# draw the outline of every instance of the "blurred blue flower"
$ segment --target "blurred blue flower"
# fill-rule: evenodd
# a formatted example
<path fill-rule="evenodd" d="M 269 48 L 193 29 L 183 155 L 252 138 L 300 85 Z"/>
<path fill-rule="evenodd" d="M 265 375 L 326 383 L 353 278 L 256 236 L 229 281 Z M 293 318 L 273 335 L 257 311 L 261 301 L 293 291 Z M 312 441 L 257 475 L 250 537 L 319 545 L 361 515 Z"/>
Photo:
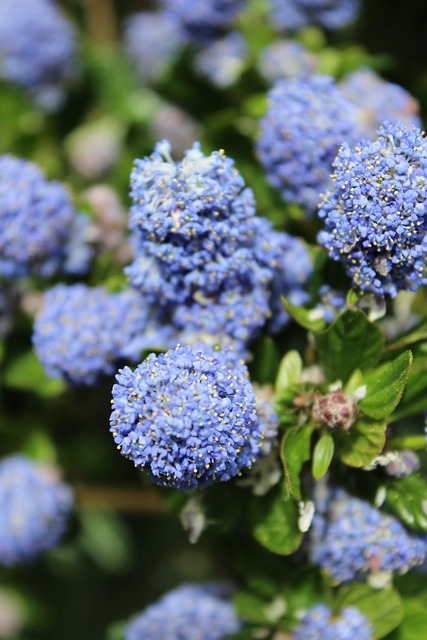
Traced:
<path fill-rule="evenodd" d="M 61 481 L 56 470 L 36 463 L 20 455 L 16 455 L 0 460 L 0 564 L 8 566 L 30 561 L 43 552 L 56 546 L 66 529 L 67 523 L 73 504 L 73 494 L 71 488 Z"/>
<path fill-rule="evenodd" d="M 162 0 L 164 10 L 172 16 L 181 27 L 184 36 L 189 43 L 204 44 L 211 42 L 217 38 L 223 30 L 229 28 L 232 24 L 238 12 L 243 6 L 242 0 Z"/>
<path fill-rule="evenodd" d="M 340 28 L 352 22 L 357 18 L 360 8 L 360 0 L 269 0 L 271 7 L 271 20 L 274 27 L 279 30 L 300 30 L 309 26 L 318 25 L 332 30 Z"/>
<path fill-rule="evenodd" d="M 142 350 L 147 347 L 161 347 L 163 342 L 162 330 L 156 335 L 149 320 L 147 308 L 142 299 L 133 290 L 116 293 L 108 293 L 104 287 L 90 288 L 83 284 L 65 285 L 59 284 L 46 292 L 42 311 L 36 319 L 34 326 L 33 341 L 37 356 L 48 374 L 53 377 L 61 377 L 72 383 L 89 385 L 96 383 L 101 376 L 112 374 L 118 361 L 125 358 L 136 362 L 140 359 Z"/>
<path fill-rule="evenodd" d="M 64 97 L 64 89 L 67 82 L 75 76 L 78 67 L 76 33 L 72 24 L 57 7 L 53 0 L 3 0 L 0 4 L 0 77 L 22 87 L 31 93 L 40 106 L 48 110 L 54 110 L 60 106 Z"/>
<path fill-rule="evenodd" d="M 302 206 L 306 211 L 307 216 L 312 216 L 320 201 L 320 194 L 328 188 L 333 161 L 341 144 L 345 141 L 352 142 L 355 138 L 355 108 L 344 96 L 330 76 L 314 76 L 310 78 L 276 82 L 268 95 L 269 102 L 265 116 L 260 122 L 260 133 L 257 145 L 257 153 L 270 184 L 281 192 L 282 197 L 285 201 Z"/>
<path fill-rule="evenodd" d="M 422 564 L 426 556 L 427 546 L 425 539 L 409 535 L 401 523 L 395 518 L 376 509 L 368 503 L 353 497 L 342 490 L 337 490 L 329 495 L 325 505 L 317 505 L 317 510 L 313 521 L 311 533 L 311 559 L 323 569 L 337 584 L 366 578 L 371 574 L 386 571 L 394 571 L 402 575 L 415 566 Z"/>
<path fill-rule="evenodd" d="M 202 50 L 195 58 L 195 68 L 200 74 L 205 76 L 216 86 L 220 88 L 226 88 L 234 84 L 241 74 L 245 65 L 245 59 L 248 53 L 248 49 L 244 39 L 240 33 L 236 32 L 231 32 L 222 38 L 214 41 L 213 43 Z"/>
<path fill-rule="evenodd" d="M 316 604 L 306 611 L 298 627 L 293 630 L 291 640 L 353 640 L 355 637 L 358 640 L 373 640 L 373 630 L 367 618 L 354 606 L 349 606 L 342 609 L 338 615 L 334 614 L 330 608 L 323 604 Z"/>
<path fill-rule="evenodd" d="M 399 121 L 403 124 L 421 128 L 422 124 L 419 114 L 420 107 L 416 99 L 402 87 L 397 84 L 388 82 L 371 69 L 367 68 L 362 68 L 347 75 L 340 85 L 345 97 L 353 103 L 357 109 L 356 115 L 361 137 L 375 138 L 378 127 L 386 120 L 392 122 Z"/>
<path fill-rule="evenodd" d="M 183 490 L 210 485 L 217 481 L 226 481 L 252 465 L 258 453 L 264 428 L 257 419 L 255 395 L 246 368 L 231 351 L 217 351 L 207 348 L 200 352 L 188 347 L 179 346 L 158 356 L 152 354 L 133 371 L 128 367 L 120 370 L 114 387 L 110 430 L 122 455 L 132 460 L 135 466 L 150 472 L 152 480 L 158 484 Z"/>
<path fill-rule="evenodd" d="M 325 229 L 319 233 L 318 240 L 328 251 L 332 259 L 343 263 L 354 287 L 380 295 L 395 297 L 400 290 L 416 291 L 425 281 L 425 264 L 427 253 L 427 222 L 426 199 L 427 171 L 427 140 L 419 129 L 386 122 L 378 132 L 378 138 L 372 142 L 363 140 L 353 148 L 346 143 L 342 145 L 335 162 L 331 189 L 324 197 L 318 214 L 325 221 Z"/>
<path fill-rule="evenodd" d="M 7 155 L 1 155 L 0 160 L 0 277 L 9 279 L 31 275 L 49 277 L 65 268 L 64 262 L 70 257 L 71 245 L 76 249 L 75 232 L 78 221 L 68 192 L 61 183 L 47 180 L 36 164 Z M 78 259 L 78 265 L 74 260 L 74 269 L 77 265 L 80 271 L 86 269 L 89 255 L 85 254 Z"/>
<path fill-rule="evenodd" d="M 146 608 L 144 612 L 135 617 L 126 627 L 124 633 L 125 640 L 223 640 L 230 635 L 239 631 L 242 625 L 235 614 L 231 603 L 223 599 L 213 590 L 202 585 L 190 584 L 185 584 L 164 595 L 159 601 Z"/>
<path fill-rule="evenodd" d="M 141 80 L 148 82 L 156 82 L 160 80 L 177 56 L 184 43 L 183 37 L 178 19 L 170 12 L 151 12 L 147 11 L 134 14 L 127 18 L 124 31 L 124 47 L 133 63 Z"/>
<path fill-rule="evenodd" d="M 274 42 L 261 50 L 258 64 L 258 68 L 262 76 L 268 81 L 273 83 L 279 80 L 287 80 L 308 78 L 316 73 L 318 64 L 315 56 L 311 53 L 298 41 L 282 39 Z"/>

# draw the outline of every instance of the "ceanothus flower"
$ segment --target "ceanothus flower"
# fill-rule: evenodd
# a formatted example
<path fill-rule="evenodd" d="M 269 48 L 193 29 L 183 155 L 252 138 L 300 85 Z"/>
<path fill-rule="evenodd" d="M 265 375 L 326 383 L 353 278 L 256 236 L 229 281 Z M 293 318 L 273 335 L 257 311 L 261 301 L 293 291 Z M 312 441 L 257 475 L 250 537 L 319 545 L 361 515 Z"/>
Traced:
<path fill-rule="evenodd" d="M 124 640 L 223 640 L 230 635 L 238 632 L 242 626 L 234 611 L 231 603 L 221 598 L 210 585 L 184 584 L 168 593 L 155 603 L 149 606 L 140 614 L 135 617 L 129 622 L 124 631 Z"/>
<path fill-rule="evenodd" d="M 367 618 L 354 606 L 349 606 L 342 609 L 338 615 L 334 614 L 329 607 L 323 604 L 316 604 L 306 611 L 299 625 L 292 632 L 291 640 L 352 640 L 356 638 L 359 640 L 373 640 L 373 629 Z"/>
<path fill-rule="evenodd" d="M 400 290 L 416 291 L 425 281 L 425 264 L 427 253 L 427 213 L 426 209 L 427 161 L 427 140 L 418 128 L 409 128 L 399 123 L 393 124 L 387 122 L 379 129 L 377 139 L 372 142 L 363 139 L 354 149 L 346 143 L 342 145 L 334 164 L 333 185 L 323 198 L 319 213 L 326 226 L 318 235 L 318 242 L 325 247 L 332 259 L 343 263 L 354 287 L 380 295 L 395 297 Z"/>
<path fill-rule="evenodd" d="M 376 137 L 377 128 L 386 120 L 392 122 L 398 121 L 409 126 L 422 127 L 419 115 L 420 108 L 416 99 L 400 85 L 386 81 L 374 71 L 368 68 L 363 68 L 352 72 L 345 77 L 340 86 L 346 98 L 355 104 L 357 110 L 356 115 L 361 136 L 371 139 Z"/>
<path fill-rule="evenodd" d="M 308 26 L 317 25 L 333 30 L 338 29 L 354 21 L 357 17 L 360 7 L 360 0 L 270 0 L 273 26 L 277 29 L 282 30 L 300 30 Z"/>
<path fill-rule="evenodd" d="M 276 231 L 269 220 L 259 217 L 254 220 L 255 234 L 255 241 L 253 247 L 255 257 L 260 265 L 271 270 L 272 276 L 268 288 L 270 295 L 269 302 L 271 313 L 271 318 L 268 323 L 268 331 L 274 334 L 284 328 L 289 321 L 289 315 L 285 312 L 280 296 L 285 296 L 293 305 L 302 306 L 308 302 L 309 296 L 304 288 L 312 274 L 313 267 L 310 255 L 303 241 L 285 232 Z"/>
<path fill-rule="evenodd" d="M 126 20 L 124 32 L 124 46 L 137 71 L 140 78 L 145 81 L 156 82 L 162 77 L 176 57 L 183 44 L 183 35 L 180 28 L 179 22 L 171 12 L 156 12 L 144 11 L 132 15 Z"/>
<path fill-rule="evenodd" d="M 70 21 L 65 17 L 52 0 L 1 0 L 0 5 L 0 77 L 24 88 L 31 94 L 41 106 L 49 110 L 59 108 L 64 96 L 64 85 L 75 75 L 77 67 L 77 48 L 75 31 Z"/>
<path fill-rule="evenodd" d="M 151 354 L 133 372 L 128 366 L 118 372 L 114 386 L 110 430 L 122 455 L 132 460 L 136 467 L 148 471 L 156 484 L 185 490 L 228 480 L 252 464 L 259 452 L 264 427 L 257 420 L 255 395 L 245 366 L 232 351 L 215 351 L 207 347 L 203 352 L 179 346 L 158 356 Z"/>
<path fill-rule="evenodd" d="M 68 519 L 73 506 L 73 493 L 70 487 L 60 480 L 57 470 L 31 460 L 21 455 L 15 455 L 0 460 L 0 564 L 11 566 L 33 560 L 41 553 L 56 546 L 66 529 Z"/>
<path fill-rule="evenodd" d="M 223 332 L 239 340 L 251 339 L 269 316 L 268 287 L 274 273 L 268 265 L 257 260 L 253 247 L 256 234 L 255 202 L 252 191 L 246 187 L 232 160 L 217 151 L 205 157 L 197 144 L 187 151 L 182 162 L 174 163 L 170 156 L 170 145 L 166 141 L 157 144 L 153 156 L 137 161 L 131 177 L 133 203 L 130 214 L 130 227 L 134 233 L 135 259 L 126 270 L 133 287 L 140 291 L 152 306 L 179 330 L 184 329 L 184 317 L 189 310 L 198 325 L 204 319 L 200 331 L 209 331 L 212 324 L 214 306 L 219 310 Z M 254 312 L 243 318 L 252 300 Z M 242 323 L 243 334 L 238 326 Z"/>
<path fill-rule="evenodd" d="M 3 154 L 0 158 L 0 277 L 7 279 L 31 275 L 49 277 L 64 268 L 66 262 L 70 256 L 70 250 L 75 231 L 76 215 L 69 194 L 63 185 L 56 181 L 48 181 L 42 171 L 34 163 Z M 83 266 L 79 259 L 79 267 Z"/>
<path fill-rule="evenodd" d="M 180 26 L 185 38 L 190 44 L 195 43 L 208 43 L 215 39 L 224 30 L 230 27 L 243 4 L 241 0 L 162 0 L 165 11 L 171 15 Z"/>
<path fill-rule="evenodd" d="M 213 43 L 202 50 L 195 58 L 195 67 L 198 72 L 210 80 L 212 84 L 220 88 L 226 88 L 234 84 L 243 71 L 248 50 L 244 39 L 240 33 L 236 32 L 231 32 L 222 38 L 214 41 Z"/>
<path fill-rule="evenodd" d="M 257 145 L 258 157 L 264 169 L 269 183 L 280 192 L 285 201 L 297 204 L 304 208 L 308 216 L 312 215 L 320 200 L 320 193 L 328 188 L 333 162 L 339 148 L 344 141 L 353 141 L 355 136 L 355 108 L 344 96 L 330 76 L 314 76 L 310 78 L 277 81 L 268 95 L 268 106 L 265 116 L 260 122 L 260 133 Z"/>
<path fill-rule="evenodd" d="M 308 78 L 316 73 L 317 65 L 316 57 L 312 54 L 298 41 L 282 39 L 274 42 L 261 50 L 258 68 L 262 76 L 268 81 L 273 83 L 279 80 L 286 80 Z"/>
<path fill-rule="evenodd" d="M 312 524 L 311 559 L 317 564 L 338 584 L 360 579 L 365 579 L 374 573 L 392 571 L 403 574 L 412 568 L 423 563 L 427 550 L 427 544 L 421 537 L 411 536 L 399 521 L 390 515 L 381 512 L 366 502 L 351 496 L 342 490 L 336 490 L 329 495 L 325 505 L 318 505 Z"/>
<path fill-rule="evenodd" d="M 82 283 L 72 285 L 57 285 L 46 292 L 42 311 L 36 319 L 34 326 L 33 341 L 38 358 L 49 376 L 60 377 L 75 384 L 91 385 L 96 383 L 101 376 L 113 374 L 117 361 L 126 358 L 135 362 L 139 360 L 142 350 L 147 347 L 162 347 L 163 339 L 161 334 L 150 333 L 150 326 L 147 308 L 142 299 L 132 290 L 115 293 L 110 293 L 103 287 L 90 288 Z"/>

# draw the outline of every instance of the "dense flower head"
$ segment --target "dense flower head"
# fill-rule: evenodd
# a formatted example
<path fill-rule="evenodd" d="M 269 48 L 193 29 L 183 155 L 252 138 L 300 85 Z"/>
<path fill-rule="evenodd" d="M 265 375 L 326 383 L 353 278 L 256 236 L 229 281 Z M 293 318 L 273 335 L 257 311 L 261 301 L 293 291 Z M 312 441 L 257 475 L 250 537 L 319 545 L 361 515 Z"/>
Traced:
<path fill-rule="evenodd" d="M 416 291 L 426 281 L 424 273 L 427 250 L 427 215 L 426 211 L 427 157 L 427 139 L 419 129 L 386 122 L 379 130 L 377 139 L 372 142 L 363 140 L 353 148 L 346 143 L 342 145 L 334 164 L 333 185 L 323 198 L 319 213 L 326 226 L 319 234 L 318 240 L 328 251 L 331 258 L 343 263 L 354 287 L 380 295 L 395 297 L 400 290 Z"/>
<path fill-rule="evenodd" d="M 346 302 L 346 292 L 344 291 L 334 289 L 329 285 L 322 285 L 319 289 L 319 293 L 320 299 L 314 310 L 312 310 L 311 315 L 312 318 L 322 318 L 328 323 L 330 323 L 344 310 Z"/>
<path fill-rule="evenodd" d="M 212 84 L 220 88 L 225 88 L 234 84 L 244 69 L 245 61 L 248 51 L 244 38 L 237 32 L 232 32 L 221 38 L 216 40 L 210 45 L 204 48 L 195 58 L 195 67 L 198 72 L 210 80 Z"/>
<path fill-rule="evenodd" d="M 0 276 L 7 279 L 30 275 L 48 277 L 60 270 L 68 257 L 69 244 L 73 234 L 75 222 L 75 213 L 68 192 L 60 182 L 48 181 L 38 166 L 33 163 L 3 154 L 0 158 Z"/>
<path fill-rule="evenodd" d="M 315 76 L 305 79 L 283 80 L 277 81 L 269 93 L 268 107 L 265 116 L 260 123 L 260 134 L 257 146 L 258 156 L 270 184 L 280 191 L 284 200 L 301 206 L 306 209 L 307 215 L 312 215 L 320 200 L 320 193 L 328 187 L 333 161 L 341 144 L 345 141 L 353 142 L 355 133 L 355 107 L 345 98 L 330 76 Z"/>
<path fill-rule="evenodd" d="M 307 248 L 302 240 L 287 233 L 274 230 L 271 222 L 264 218 L 259 217 L 254 220 L 255 238 L 253 249 L 258 264 L 271 270 L 272 276 L 268 288 L 270 295 L 269 301 L 271 313 L 271 318 L 268 324 L 269 333 L 275 333 L 282 329 L 289 322 L 289 317 L 283 307 L 280 296 L 284 296 L 297 306 L 302 306 L 308 302 L 309 296 L 304 288 L 312 274 L 313 266 L 311 257 Z"/>
<path fill-rule="evenodd" d="M 56 470 L 32 461 L 21 455 L 15 455 L 0 460 L 0 564 L 11 566 L 30 561 L 43 552 L 56 546 L 65 530 L 73 504 L 73 496 L 71 488 L 60 480 Z"/>
<path fill-rule="evenodd" d="M 139 296 L 132 290 L 115 293 L 110 293 L 102 286 L 91 288 L 83 284 L 68 285 L 59 284 L 47 291 L 44 298 L 44 305 L 34 324 L 33 342 L 38 357 L 49 376 L 59 377 L 76 384 L 94 384 L 101 376 L 112 374 L 115 370 L 115 365 L 120 359 L 127 358 L 135 362 L 140 358 L 142 349 L 148 346 L 162 347 L 162 339 L 158 336 L 150 335 L 150 329 L 147 308 Z"/>
<path fill-rule="evenodd" d="M 272 22 L 275 28 L 279 30 L 300 30 L 308 26 L 317 25 L 333 30 L 338 29 L 354 21 L 357 17 L 360 6 L 360 0 L 270 0 L 272 15 Z"/>
<path fill-rule="evenodd" d="M 251 465 L 258 454 L 264 427 L 258 422 L 254 392 L 245 366 L 232 351 L 217 351 L 207 348 L 203 352 L 179 346 L 155 357 L 153 353 L 133 371 L 128 367 L 120 370 L 114 387 L 110 430 L 122 455 L 131 459 L 136 467 L 150 471 L 152 480 L 158 484 L 183 490 L 209 485 L 216 481 L 226 481 Z"/>
<path fill-rule="evenodd" d="M 358 640 L 373 640 L 373 630 L 367 618 L 354 606 L 349 606 L 344 608 L 340 611 L 339 615 L 335 615 L 330 608 L 323 604 L 316 604 L 306 611 L 298 627 L 293 630 L 291 640 L 320 640 L 321 638 L 325 640 L 353 640 L 355 637 Z"/>
<path fill-rule="evenodd" d="M 298 41 L 282 39 L 274 42 L 263 49 L 260 54 L 260 58 L 258 64 L 258 68 L 262 76 L 268 81 L 273 83 L 281 79 L 285 80 L 306 78 L 316 74 L 317 64 L 316 57 L 312 54 Z"/>
<path fill-rule="evenodd" d="M 0 77 L 23 87 L 31 93 L 41 105 L 49 109 L 59 106 L 63 98 L 63 89 L 65 84 L 75 73 L 77 65 L 75 32 L 71 23 L 59 10 L 53 0 L 3 0 L 0 4 Z"/>
<path fill-rule="evenodd" d="M 361 132 L 361 136 L 368 138 L 375 138 L 378 127 L 386 120 L 392 122 L 399 121 L 405 125 L 421 127 L 421 121 L 419 115 L 419 105 L 416 99 L 400 85 L 386 81 L 374 71 L 368 68 L 363 68 L 352 72 L 345 77 L 340 86 L 346 98 L 356 105 L 358 126 Z"/>
<path fill-rule="evenodd" d="M 167 593 L 157 602 L 149 606 L 126 626 L 124 633 L 125 640 L 223 640 L 230 635 L 239 631 L 241 627 L 241 623 L 235 614 L 231 603 L 223 599 L 217 594 L 215 589 L 195 584 L 185 584 Z"/>
<path fill-rule="evenodd" d="M 160 79 L 174 60 L 183 44 L 183 37 L 179 23 L 172 13 L 144 11 L 136 13 L 130 16 L 125 23 L 124 36 L 124 46 L 138 73 L 139 77 L 144 81 L 155 82 Z"/>
<path fill-rule="evenodd" d="M 134 261 L 127 269 L 131 284 L 180 331 L 193 326 L 202 332 L 223 333 L 244 342 L 252 338 L 269 316 L 269 286 L 273 273 L 269 265 L 257 259 L 254 247 L 258 223 L 255 214 L 255 201 L 251 190 L 247 188 L 233 161 L 219 151 L 204 157 L 197 144 L 187 151 L 182 162 L 174 163 L 170 157 L 170 145 L 166 142 L 158 143 L 152 157 L 137 161 L 131 178 L 133 202 L 130 214 L 130 224 L 135 241 L 136 253 Z M 192 318 L 188 327 L 188 313 Z"/>
<path fill-rule="evenodd" d="M 242 6 L 242 0 L 162 0 L 165 11 L 173 16 L 180 26 L 186 39 L 190 43 L 208 43 L 215 39 L 222 31 L 230 26 Z"/>
<path fill-rule="evenodd" d="M 318 508 L 312 524 L 311 558 L 316 564 L 320 565 L 335 582 L 342 583 L 357 579 L 363 579 L 376 572 L 391 571 L 403 574 L 413 567 L 423 563 L 427 550 L 427 544 L 422 538 L 409 535 L 401 523 L 390 515 L 381 512 L 366 502 L 351 496 L 342 490 L 333 491 L 326 501 L 326 509 Z"/>

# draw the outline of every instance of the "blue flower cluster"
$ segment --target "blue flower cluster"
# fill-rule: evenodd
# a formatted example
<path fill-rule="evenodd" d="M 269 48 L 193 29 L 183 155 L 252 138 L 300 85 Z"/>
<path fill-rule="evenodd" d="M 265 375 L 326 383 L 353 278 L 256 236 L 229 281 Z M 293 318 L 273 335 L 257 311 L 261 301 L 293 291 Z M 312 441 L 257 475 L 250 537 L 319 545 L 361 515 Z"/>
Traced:
<path fill-rule="evenodd" d="M 60 270 L 69 256 L 69 244 L 73 235 L 75 220 L 75 213 L 68 192 L 61 183 L 47 180 L 41 170 L 34 163 L 3 154 L 0 158 L 0 277 L 8 279 L 30 275 L 48 277 Z"/>
<path fill-rule="evenodd" d="M 311 313 L 311 318 L 322 318 L 328 323 L 330 323 L 344 310 L 346 302 L 346 292 L 333 289 L 328 285 L 322 285 L 319 290 L 320 300 L 315 309 Z"/>
<path fill-rule="evenodd" d="M 52 0 L 3 0 L 0 4 L 0 76 L 4 79 L 20 86 L 29 91 L 40 105 L 48 110 L 57 108 L 63 100 L 64 85 L 75 75 L 77 67 L 76 37 L 72 24 L 62 14 Z"/>
<path fill-rule="evenodd" d="M 183 39 L 179 24 L 170 12 L 147 12 L 134 13 L 126 20 L 124 34 L 124 46 L 136 69 L 139 76 L 143 81 L 154 82 L 160 80 L 176 57 L 183 44 Z"/>
<path fill-rule="evenodd" d="M 382 571 L 394 571 L 400 574 L 404 574 L 413 567 L 423 563 L 427 550 L 426 540 L 409 535 L 400 522 L 392 516 L 382 513 L 368 503 L 349 495 L 342 490 L 337 490 L 328 497 L 326 509 L 318 508 L 312 524 L 311 557 L 314 562 L 322 567 L 336 583 L 342 583 L 357 579 L 363 579 L 374 573 Z"/>
<path fill-rule="evenodd" d="M 204 48 L 195 58 L 195 69 L 202 75 L 209 79 L 212 84 L 220 88 L 226 88 L 234 84 L 244 69 L 245 61 L 248 51 L 244 38 L 237 32 L 232 32 L 221 38 L 216 40 L 210 45 Z"/>
<path fill-rule="evenodd" d="M 238 632 L 241 627 L 241 623 L 235 614 L 231 603 L 221 599 L 211 588 L 193 584 L 185 584 L 167 593 L 157 602 L 147 607 L 145 611 L 134 618 L 126 627 L 124 633 L 125 640 L 223 640 L 230 635 Z"/>
<path fill-rule="evenodd" d="M 246 187 L 232 160 L 219 151 L 204 157 L 197 143 L 186 153 L 184 159 L 176 164 L 170 159 L 170 146 L 166 141 L 158 144 L 152 157 L 136 161 L 131 179 L 133 203 L 130 215 L 130 226 L 134 234 L 136 251 L 135 259 L 127 269 L 131 284 L 179 331 L 190 331 L 227 336 L 244 347 L 259 331 L 271 314 L 270 302 L 277 303 L 277 291 L 287 296 L 301 290 L 311 272 L 310 258 L 301 241 L 274 230 L 268 221 L 255 217 L 255 202 L 251 190 Z M 284 312 L 279 308 L 275 325 L 284 326 Z"/>
<path fill-rule="evenodd" d="M 162 346 L 164 336 L 151 333 L 147 309 L 140 297 L 133 290 L 110 294 L 104 287 L 91 288 L 81 283 L 70 286 L 59 284 L 46 292 L 43 309 L 34 323 L 33 343 L 38 357 L 49 376 L 62 378 L 75 384 L 89 385 L 96 383 L 101 376 L 112 374 L 118 360 L 125 358 L 138 362 L 143 348 Z"/>
<path fill-rule="evenodd" d="M 166 12 L 172 15 L 180 26 L 186 40 L 190 43 L 208 43 L 217 38 L 221 31 L 230 27 L 239 10 L 242 8 L 242 0 L 162 0 L 163 7 Z"/>
<path fill-rule="evenodd" d="M 272 21 L 275 28 L 282 30 L 300 30 L 306 27 L 314 25 L 319 25 L 331 30 L 338 29 L 354 21 L 357 17 L 360 7 L 360 0 L 270 0 L 272 15 Z"/>
<path fill-rule="evenodd" d="M 353 640 L 355 637 L 358 640 L 373 640 L 373 630 L 367 618 L 354 606 L 349 606 L 342 609 L 338 615 L 334 615 L 330 608 L 323 604 L 319 604 L 310 608 L 305 614 L 299 626 L 293 630 L 291 640 Z"/>
<path fill-rule="evenodd" d="M 355 134 L 355 107 L 345 98 L 330 76 L 314 76 L 306 79 L 283 80 L 276 83 L 268 94 L 268 108 L 265 116 L 260 123 L 260 134 L 257 146 L 258 156 L 270 184 L 280 191 L 284 200 L 302 206 L 310 217 L 315 212 L 320 200 L 320 193 L 329 187 L 332 164 L 339 148 L 344 141 L 353 142 Z"/>
<path fill-rule="evenodd" d="M 399 121 L 405 125 L 422 127 L 419 115 L 419 105 L 416 99 L 402 87 L 394 83 L 388 82 L 371 69 L 364 68 L 355 71 L 346 76 L 340 86 L 346 98 L 350 100 L 357 107 L 357 114 L 358 128 L 361 133 L 361 137 L 372 138 L 376 137 L 376 132 L 379 126 L 385 121 L 395 122 Z"/>
<path fill-rule="evenodd" d="M 317 69 L 317 58 L 312 54 L 298 41 L 282 39 L 274 42 L 261 50 L 258 64 L 258 68 L 262 76 L 268 81 L 272 83 L 282 79 L 283 80 L 307 78 L 315 74 Z"/>
<path fill-rule="evenodd" d="M 73 494 L 71 488 L 61 481 L 56 470 L 36 463 L 20 455 L 16 455 L 0 460 L 0 564 L 11 566 L 31 560 L 43 552 L 56 546 L 66 529 L 67 522 L 73 506 Z"/>
<path fill-rule="evenodd" d="M 426 209 L 427 191 L 427 140 L 419 129 L 386 122 L 378 132 L 378 138 L 372 142 L 363 140 L 352 149 L 346 142 L 341 148 L 334 164 L 333 185 L 324 198 L 318 214 L 325 221 L 325 229 L 319 233 L 318 240 L 328 251 L 332 259 L 343 263 L 354 287 L 380 295 L 395 297 L 400 290 L 416 291 L 425 281 L 425 264 L 427 253 L 427 214 Z"/>
<path fill-rule="evenodd" d="M 120 370 L 114 387 L 110 430 L 122 455 L 131 459 L 136 467 L 149 471 L 153 481 L 160 485 L 186 490 L 198 486 L 207 486 L 216 481 L 226 481 L 251 465 L 258 454 L 264 429 L 257 417 L 255 396 L 245 365 L 230 351 L 217 351 L 207 348 L 202 352 L 179 346 L 156 357 L 153 353 L 133 371 L 128 367 Z"/>

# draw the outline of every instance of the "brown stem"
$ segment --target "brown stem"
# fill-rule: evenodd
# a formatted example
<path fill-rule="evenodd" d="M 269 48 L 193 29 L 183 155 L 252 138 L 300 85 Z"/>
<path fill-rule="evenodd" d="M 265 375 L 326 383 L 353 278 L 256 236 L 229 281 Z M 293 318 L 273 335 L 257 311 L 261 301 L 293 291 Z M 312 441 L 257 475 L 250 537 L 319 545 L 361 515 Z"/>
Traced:
<path fill-rule="evenodd" d="M 159 493 L 153 490 L 144 488 L 108 486 L 100 486 L 96 487 L 81 485 L 75 486 L 76 498 L 78 508 L 92 510 L 108 507 L 120 512 L 137 513 L 149 513 L 166 514 L 167 512 L 162 503 Z"/>
<path fill-rule="evenodd" d="M 117 28 L 116 15 L 113 0 L 81 0 L 84 6 L 86 11 L 89 32 L 92 40 L 96 43 L 111 43 L 116 42 L 118 37 Z"/>

